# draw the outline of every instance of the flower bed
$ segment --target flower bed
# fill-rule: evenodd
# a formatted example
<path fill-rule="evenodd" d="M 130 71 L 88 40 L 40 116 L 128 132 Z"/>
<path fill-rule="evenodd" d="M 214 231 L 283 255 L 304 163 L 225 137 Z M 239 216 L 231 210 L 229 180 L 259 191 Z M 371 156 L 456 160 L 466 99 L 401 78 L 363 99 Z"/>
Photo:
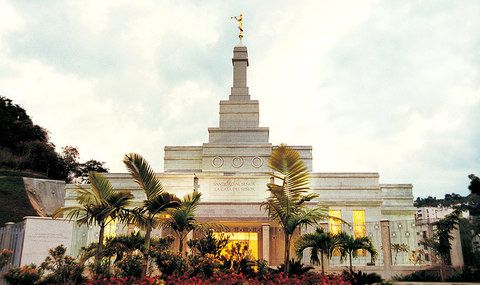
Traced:
<path fill-rule="evenodd" d="M 223 285 L 238 284 L 258 285 L 262 284 L 271 285 L 288 284 L 286 285 L 301 284 L 341 285 L 349 285 L 350 283 L 345 276 L 331 275 L 323 275 L 314 273 L 288 277 L 282 274 L 268 274 L 258 277 L 249 277 L 242 274 L 232 273 L 230 274 L 216 274 L 209 278 L 197 276 L 191 277 L 174 275 L 163 279 L 159 277 L 151 278 L 144 278 L 140 279 L 134 278 L 102 278 L 89 280 L 83 284 L 88 285 L 112 284 L 117 285 L 149 285 L 160 284 L 171 285 L 218 284 Z"/>

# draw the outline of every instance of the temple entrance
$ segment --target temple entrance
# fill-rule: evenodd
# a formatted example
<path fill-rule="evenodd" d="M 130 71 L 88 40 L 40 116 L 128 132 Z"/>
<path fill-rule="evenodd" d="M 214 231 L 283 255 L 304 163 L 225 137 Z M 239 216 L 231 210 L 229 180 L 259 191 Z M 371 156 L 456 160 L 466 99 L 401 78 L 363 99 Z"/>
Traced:
<path fill-rule="evenodd" d="M 221 252 L 221 256 L 225 256 L 228 260 L 232 254 L 238 253 L 242 254 L 247 249 L 252 258 L 258 259 L 258 234 L 255 232 L 226 232 L 225 235 L 229 236 L 229 242 L 225 249 Z"/>

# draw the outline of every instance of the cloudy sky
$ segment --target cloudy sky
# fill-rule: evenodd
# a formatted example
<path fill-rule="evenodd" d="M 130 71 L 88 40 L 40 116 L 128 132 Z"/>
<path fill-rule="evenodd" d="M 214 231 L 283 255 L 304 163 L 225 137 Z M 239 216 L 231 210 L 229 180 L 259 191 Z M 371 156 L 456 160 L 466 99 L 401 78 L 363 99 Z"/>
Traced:
<path fill-rule="evenodd" d="M 145 156 L 157 171 L 163 171 L 163 147 L 167 145 L 200 145 L 208 140 L 207 128 L 218 126 L 218 101 L 228 97 L 232 82 L 231 49 L 238 43 L 236 22 L 229 17 L 244 13 L 244 44 L 248 47 L 250 63 L 248 81 L 252 98 L 260 101 L 260 126 L 270 127 L 270 141 L 275 144 L 312 145 L 315 172 L 380 172 L 380 183 L 413 183 L 415 196 L 442 196 L 446 193 L 468 194 L 468 173 L 480 174 L 480 2 L 476 0 L 452 1 L 121 1 L 0 1 L 0 94 L 23 106 L 36 123 L 48 129 L 58 150 L 67 144 L 79 147 L 82 161 L 92 158 L 106 162 L 112 172 L 125 172 L 121 159 L 126 152 L 138 152 Z"/>

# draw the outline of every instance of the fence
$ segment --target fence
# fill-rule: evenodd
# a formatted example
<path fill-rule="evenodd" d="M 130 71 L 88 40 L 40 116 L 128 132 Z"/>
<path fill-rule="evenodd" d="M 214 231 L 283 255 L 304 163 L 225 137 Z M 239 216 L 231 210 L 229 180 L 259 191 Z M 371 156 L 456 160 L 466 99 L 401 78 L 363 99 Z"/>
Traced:
<path fill-rule="evenodd" d="M 23 222 L 19 222 L 21 223 L 12 224 L 5 226 L 7 227 L 0 228 L 0 250 L 6 249 L 14 252 L 8 265 L 2 270 L 0 270 L 0 275 L 2 275 L 8 268 L 12 267 L 16 267 L 20 266 L 20 262 L 24 232 L 23 226 Z M 8 284 L 1 280 L 0 278 L 0 285 Z"/>

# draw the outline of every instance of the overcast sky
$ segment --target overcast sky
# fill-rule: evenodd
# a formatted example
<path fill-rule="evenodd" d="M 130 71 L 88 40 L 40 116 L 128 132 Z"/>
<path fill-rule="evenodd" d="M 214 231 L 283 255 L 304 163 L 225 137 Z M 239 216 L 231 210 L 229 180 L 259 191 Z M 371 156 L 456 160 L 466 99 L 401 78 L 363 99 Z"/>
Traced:
<path fill-rule="evenodd" d="M 207 128 L 218 126 L 218 102 L 228 98 L 232 81 L 231 51 L 238 42 L 237 22 L 229 18 L 242 13 L 244 17 L 244 42 L 249 52 L 248 84 L 252 98 L 260 101 L 260 125 L 270 128 L 270 141 L 274 144 L 313 145 L 314 172 L 380 172 L 380 183 L 410 183 L 414 185 L 414 196 L 442 196 L 446 193 L 468 194 L 468 173 L 480 174 L 480 6 L 479 0 L 449 1 L 90 1 L 16 1 L 0 0 L 0 94 L 23 106 L 35 122 L 49 130 L 59 152 L 64 145 L 78 146 L 83 161 L 92 158 L 106 162 L 112 172 L 126 172 L 121 161 L 125 153 L 137 152 L 146 157 L 157 171 L 163 171 L 163 148 L 167 145 L 200 145 L 208 140 Z"/>

